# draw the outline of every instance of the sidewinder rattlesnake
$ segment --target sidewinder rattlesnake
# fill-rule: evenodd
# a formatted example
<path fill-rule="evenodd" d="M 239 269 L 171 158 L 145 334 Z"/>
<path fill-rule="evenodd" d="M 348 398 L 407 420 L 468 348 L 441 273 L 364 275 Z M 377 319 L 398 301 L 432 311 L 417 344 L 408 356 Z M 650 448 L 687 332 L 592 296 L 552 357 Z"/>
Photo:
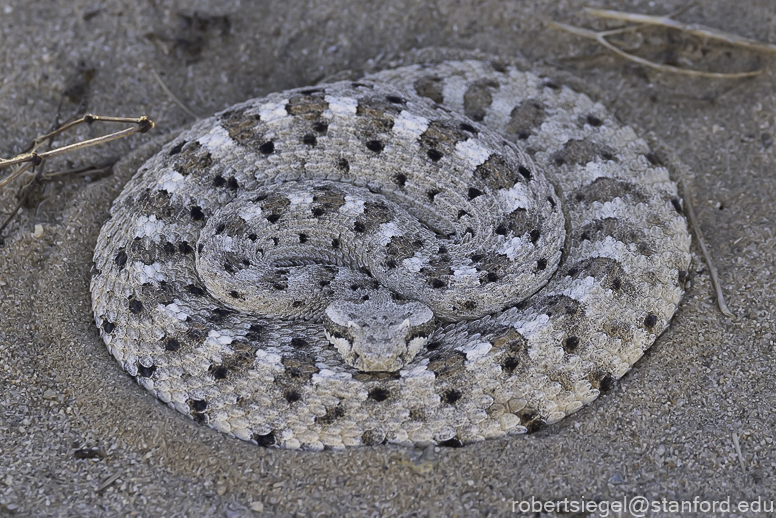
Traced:
<path fill-rule="evenodd" d="M 597 102 L 549 79 L 490 60 L 465 60 L 407 66 L 345 81 L 286 91 L 238 104 L 182 132 L 138 171 L 116 200 L 98 239 L 91 287 L 95 319 L 107 347 L 130 375 L 164 402 L 197 421 L 262 446 L 313 449 L 386 443 L 451 446 L 535 430 L 578 410 L 623 376 L 667 327 L 683 295 L 690 243 L 678 191 L 656 154 L 630 127 L 621 125 Z"/>

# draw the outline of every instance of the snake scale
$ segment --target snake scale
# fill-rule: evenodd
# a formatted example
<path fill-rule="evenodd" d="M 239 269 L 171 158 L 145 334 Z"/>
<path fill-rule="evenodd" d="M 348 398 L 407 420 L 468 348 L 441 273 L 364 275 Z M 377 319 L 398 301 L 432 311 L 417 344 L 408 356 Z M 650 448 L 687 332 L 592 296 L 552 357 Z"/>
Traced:
<path fill-rule="evenodd" d="M 289 90 L 238 104 L 183 131 L 140 168 L 115 201 L 97 242 L 91 288 L 95 321 L 110 352 L 139 383 L 171 407 L 218 430 L 259 445 L 316 450 L 383 443 L 450 446 L 534 431 L 582 408 L 624 375 L 667 327 L 682 297 L 690 258 L 690 239 L 677 190 L 660 158 L 630 127 L 621 124 L 599 103 L 548 78 L 491 60 L 481 59 L 410 65 L 348 80 Z"/>

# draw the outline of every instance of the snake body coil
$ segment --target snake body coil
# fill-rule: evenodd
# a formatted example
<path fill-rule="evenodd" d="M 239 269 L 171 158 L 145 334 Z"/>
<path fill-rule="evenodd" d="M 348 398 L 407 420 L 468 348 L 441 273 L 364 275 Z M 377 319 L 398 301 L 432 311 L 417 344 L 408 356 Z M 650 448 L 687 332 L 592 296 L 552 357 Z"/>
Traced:
<path fill-rule="evenodd" d="M 142 167 L 117 198 L 97 244 L 92 285 L 93 310 L 104 341 L 123 367 L 161 400 L 198 421 L 260 445 L 310 449 L 384 443 L 454 445 L 533 430 L 579 409 L 624 374 L 668 325 L 683 294 L 690 242 L 675 185 L 646 143 L 584 95 L 529 73 L 483 61 L 467 60 L 389 70 L 362 79 L 291 90 L 239 104 L 184 131 Z"/>

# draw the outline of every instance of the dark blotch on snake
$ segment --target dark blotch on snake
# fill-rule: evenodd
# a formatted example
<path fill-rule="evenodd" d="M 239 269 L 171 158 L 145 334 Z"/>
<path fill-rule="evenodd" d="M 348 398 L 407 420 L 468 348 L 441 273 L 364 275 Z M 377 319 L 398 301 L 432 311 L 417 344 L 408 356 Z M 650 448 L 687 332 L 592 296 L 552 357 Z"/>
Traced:
<path fill-rule="evenodd" d="M 672 205 L 677 213 L 681 215 L 684 215 L 682 204 L 681 200 L 678 198 L 672 198 L 671 201 Z"/>
<path fill-rule="evenodd" d="M 315 422 L 326 425 L 331 424 L 339 418 L 344 417 L 345 413 L 343 407 L 337 406 L 333 408 L 327 408 L 326 414 L 322 416 L 315 416 Z"/>
<path fill-rule="evenodd" d="M 189 405 L 192 411 L 199 412 L 204 412 L 207 408 L 207 402 L 203 400 L 195 400 L 191 399 L 193 400 L 189 400 Z"/>
<path fill-rule="evenodd" d="M 156 369 L 156 366 L 152 365 L 150 367 L 146 367 L 138 363 L 137 368 L 137 374 L 138 376 L 147 378 L 152 376 Z"/>
<path fill-rule="evenodd" d="M 462 394 L 459 390 L 455 389 L 447 389 L 442 395 L 442 402 L 452 405 L 462 398 Z"/>
<path fill-rule="evenodd" d="M 184 141 L 174 146 L 170 149 L 169 156 L 172 156 L 178 154 L 186 143 L 186 141 Z"/>
<path fill-rule="evenodd" d="M 378 402 L 384 401 L 390 397 L 390 391 L 380 387 L 372 388 L 368 393 L 368 397 Z"/>
<path fill-rule="evenodd" d="M 503 360 L 501 364 L 503 369 L 507 372 L 512 373 L 519 365 L 519 358 L 512 356 L 508 356 Z"/>
<path fill-rule="evenodd" d="M 174 338 L 169 338 L 165 343 L 165 350 L 171 352 L 172 352 L 176 351 L 180 349 L 180 341 Z"/>
<path fill-rule="evenodd" d="M 294 390 L 289 390 L 284 392 L 284 397 L 288 402 L 289 403 L 293 403 L 302 399 L 301 395 L 298 391 Z"/>
<path fill-rule="evenodd" d="M 130 300 L 128 307 L 130 312 L 134 314 L 139 314 L 143 309 L 143 305 L 141 301 L 134 298 Z"/>
<path fill-rule="evenodd" d="M 577 336 L 570 336 L 564 340 L 563 344 L 563 348 L 565 352 L 570 353 L 575 351 L 579 345 L 580 341 Z"/>
<path fill-rule="evenodd" d="M 190 284 L 186 286 L 186 290 L 193 295 L 198 296 L 203 296 L 205 293 L 203 289 L 193 284 Z"/>
<path fill-rule="evenodd" d="M 228 374 L 228 370 L 225 366 L 221 365 L 211 365 L 208 370 L 216 380 L 222 380 L 226 378 Z"/>
<path fill-rule="evenodd" d="M 586 121 L 590 126 L 597 127 L 602 125 L 602 120 L 598 118 L 591 114 L 587 116 Z"/>
<path fill-rule="evenodd" d="M 122 249 L 116 256 L 114 260 L 115 264 L 121 268 L 123 268 L 126 263 L 127 259 L 127 255 L 125 251 Z"/>
<path fill-rule="evenodd" d="M 291 341 L 291 346 L 298 348 L 308 347 L 309 345 L 307 341 L 303 338 L 298 337 L 294 337 Z"/>
<path fill-rule="evenodd" d="M 649 313 L 645 318 L 644 322 L 644 326 L 648 329 L 650 329 L 654 328 L 658 321 L 658 316 L 652 313 Z"/>
<path fill-rule="evenodd" d="M 457 436 L 440 442 L 437 444 L 442 447 L 459 448 L 463 447 L 463 444 L 460 439 Z"/>
<path fill-rule="evenodd" d="M 443 153 L 437 150 L 432 148 L 427 151 L 427 156 L 434 162 L 438 162 L 444 156 Z"/>
<path fill-rule="evenodd" d="M 190 210 L 190 214 L 192 219 L 196 221 L 198 221 L 204 219 L 204 214 L 200 206 L 193 206 Z"/>
<path fill-rule="evenodd" d="M 265 447 L 269 447 L 275 445 L 277 441 L 274 434 L 270 432 L 267 434 L 253 434 L 253 440 L 257 442 L 258 446 Z"/>
<path fill-rule="evenodd" d="M 376 153 L 378 153 L 382 152 L 384 148 L 384 144 L 382 141 L 378 140 L 371 140 L 366 143 L 367 150 L 368 149 Z"/>

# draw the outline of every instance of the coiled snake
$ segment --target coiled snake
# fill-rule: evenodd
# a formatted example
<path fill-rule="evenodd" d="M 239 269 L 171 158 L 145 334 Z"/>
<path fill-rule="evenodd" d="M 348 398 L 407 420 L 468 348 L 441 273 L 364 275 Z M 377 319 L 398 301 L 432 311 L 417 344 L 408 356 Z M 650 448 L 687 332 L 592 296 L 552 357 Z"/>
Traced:
<path fill-rule="evenodd" d="M 140 169 L 116 200 L 95 249 L 92 289 L 94 317 L 109 350 L 138 382 L 175 409 L 217 429 L 263 446 L 313 449 L 382 443 L 454 445 L 535 430 L 583 407 L 624 374 L 667 327 L 682 296 L 691 243 L 674 182 L 647 144 L 586 96 L 533 74 L 484 59 L 401 67 L 359 79 L 285 91 L 239 104 L 185 130 Z"/>

